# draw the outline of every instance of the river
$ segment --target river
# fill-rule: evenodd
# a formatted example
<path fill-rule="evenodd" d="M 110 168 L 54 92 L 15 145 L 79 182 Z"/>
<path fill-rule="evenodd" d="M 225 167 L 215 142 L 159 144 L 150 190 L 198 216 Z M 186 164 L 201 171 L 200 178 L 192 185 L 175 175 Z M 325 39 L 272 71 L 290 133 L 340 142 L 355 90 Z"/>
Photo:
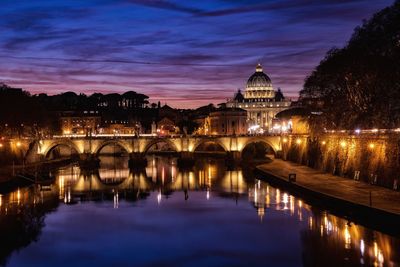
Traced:
<path fill-rule="evenodd" d="M 102 157 L 100 169 L 94 172 L 84 171 L 73 165 L 58 169 L 51 174 L 55 179 L 53 185 L 41 187 L 37 186 L 20 189 L 0 197 L 0 264 L 6 266 L 222 266 L 400 266 L 400 239 L 356 224 L 346 219 L 335 216 L 259 179 L 251 171 L 227 168 L 223 159 L 202 158 L 197 160 L 193 169 L 185 171 L 178 170 L 176 157 L 148 155 L 148 166 L 144 171 L 130 172 L 127 158 Z"/>

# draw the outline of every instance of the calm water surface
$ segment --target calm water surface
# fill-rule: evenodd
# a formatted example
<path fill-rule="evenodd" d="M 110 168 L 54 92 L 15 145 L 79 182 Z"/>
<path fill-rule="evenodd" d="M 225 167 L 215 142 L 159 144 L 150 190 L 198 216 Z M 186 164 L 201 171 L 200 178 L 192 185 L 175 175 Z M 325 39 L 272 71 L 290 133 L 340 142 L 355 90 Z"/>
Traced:
<path fill-rule="evenodd" d="M 238 170 L 227 170 L 222 159 L 199 159 L 192 171 L 178 171 L 175 158 L 150 156 L 146 170 L 135 174 L 128 170 L 126 158 L 103 157 L 101 167 L 98 172 L 90 173 L 81 171 L 77 166 L 70 166 L 54 172 L 55 182 L 50 187 L 21 189 L 0 197 L 0 264 L 7 266 L 209 266 L 400 266 L 399 239 L 364 227 L 332 215 L 259 180 L 249 172 Z"/>

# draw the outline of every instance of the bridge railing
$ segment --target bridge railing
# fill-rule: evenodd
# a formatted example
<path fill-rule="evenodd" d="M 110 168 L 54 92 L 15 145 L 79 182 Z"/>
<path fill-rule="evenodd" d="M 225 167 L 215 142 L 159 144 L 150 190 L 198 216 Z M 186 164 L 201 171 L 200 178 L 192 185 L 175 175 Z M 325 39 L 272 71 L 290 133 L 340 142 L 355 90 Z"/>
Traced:
<path fill-rule="evenodd" d="M 156 139 L 169 138 L 181 138 L 185 137 L 196 138 L 209 138 L 232 137 L 253 137 L 260 136 L 258 137 L 267 136 L 280 136 L 283 134 L 273 133 L 268 133 L 266 134 L 250 134 L 230 135 L 226 134 L 220 135 L 197 135 L 199 134 L 192 135 L 176 134 L 168 135 L 146 134 L 134 135 L 136 134 L 94 134 L 90 135 L 80 134 L 56 135 L 49 138 L 50 139 L 62 139 L 66 138 L 71 139 L 75 139 L 89 138 L 93 139 L 114 138 L 116 139 L 121 138 L 152 138 Z"/>

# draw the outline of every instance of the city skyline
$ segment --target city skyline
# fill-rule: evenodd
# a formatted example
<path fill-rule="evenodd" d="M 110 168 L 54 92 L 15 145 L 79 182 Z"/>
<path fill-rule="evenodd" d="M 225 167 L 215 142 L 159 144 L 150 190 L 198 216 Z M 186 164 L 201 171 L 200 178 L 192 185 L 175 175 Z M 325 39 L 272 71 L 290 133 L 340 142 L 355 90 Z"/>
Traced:
<path fill-rule="evenodd" d="M 296 97 L 305 79 L 318 64 L 328 50 L 335 46 L 342 47 L 351 35 L 355 27 L 380 9 L 390 5 L 393 1 L 372 2 L 359 0 L 348 1 L 253 1 L 251 5 L 243 1 L 218 1 L 186 2 L 182 4 L 177 1 L 146 1 L 134 0 L 108 1 L 92 0 L 84 3 L 77 1 L 48 1 L 22 2 L 6 1 L 2 3 L 0 28 L 5 32 L 0 38 L 0 82 L 36 93 L 56 94 L 65 91 L 89 94 L 96 92 L 109 93 L 133 90 L 150 96 L 150 102 L 160 101 L 174 107 L 192 108 L 207 104 L 223 102 L 239 88 L 244 89 L 247 78 L 253 73 L 257 63 L 262 63 L 265 71 L 271 78 L 275 90 L 280 86 L 287 97 Z"/>

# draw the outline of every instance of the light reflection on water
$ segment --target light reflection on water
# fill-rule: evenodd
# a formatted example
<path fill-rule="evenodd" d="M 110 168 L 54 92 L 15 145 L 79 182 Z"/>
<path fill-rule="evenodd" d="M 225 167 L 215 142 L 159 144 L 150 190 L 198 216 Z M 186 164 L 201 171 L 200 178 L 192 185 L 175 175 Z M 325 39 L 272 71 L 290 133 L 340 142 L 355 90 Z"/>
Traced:
<path fill-rule="evenodd" d="M 318 209 L 291 195 L 262 181 L 253 178 L 251 173 L 238 170 L 227 170 L 223 160 L 211 159 L 199 160 L 191 171 L 180 171 L 177 166 L 176 158 L 150 156 L 146 170 L 139 172 L 130 172 L 126 160 L 104 156 L 100 169 L 94 172 L 81 171 L 78 167 L 72 166 L 58 170 L 54 184 L 45 188 L 24 188 L 0 197 L 0 232 L 2 232 L 0 262 L 9 266 L 25 266 L 32 262 L 39 266 L 72 266 L 92 264 L 106 266 L 114 262 L 113 254 L 85 261 L 73 258 L 67 263 L 61 260 L 64 256 L 73 257 L 76 252 L 69 246 L 71 241 L 67 237 L 75 234 L 74 228 L 59 229 L 53 222 L 77 213 L 80 219 L 77 227 L 83 227 L 91 221 L 92 214 L 101 214 L 99 220 L 108 220 L 107 216 L 111 216 L 110 209 L 120 212 L 122 221 L 113 222 L 115 233 L 106 242 L 114 242 L 115 234 L 141 236 L 140 242 L 129 241 L 130 246 L 155 250 L 162 241 L 145 232 L 124 227 L 134 214 L 146 214 L 145 218 L 134 218 L 151 222 L 155 228 L 166 227 L 161 233 L 168 231 L 175 237 L 169 240 L 171 247 L 166 254 L 160 253 L 149 259 L 145 255 L 132 253 L 131 248 L 121 245 L 117 250 L 123 252 L 118 262 L 131 263 L 138 259 L 138 266 L 157 263 L 191 266 L 251 265 L 252 266 L 278 265 L 293 266 L 399 266 L 399 239 L 355 224 Z M 33 253 L 60 253 L 44 244 L 52 235 L 47 231 L 57 231 L 60 237 L 58 245 L 67 248 L 56 259 L 34 258 Z M 201 223 L 199 227 L 208 227 L 210 219 L 219 221 L 218 231 L 205 231 L 191 240 L 192 226 Z M 97 232 L 88 232 L 80 242 L 89 243 L 85 250 L 94 251 L 100 239 Z M 181 260 L 189 253 L 198 253 L 197 261 Z M 213 242 L 206 254 L 202 245 L 203 239 Z M 187 248 L 180 243 L 182 233 L 189 238 Z M 231 237 L 223 239 L 217 236 L 220 232 Z M 213 254 L 208 263 L 201 258 Z M 232 241 L 237 235 L 236 246 L 232 247 Z M 184 230 L 178 226 L 185 220 Z M 226 232 L 232 226 L 235 232 Z M 87 213 L 81 214 L 83 208 Z M 271 238 L 276 235 L 282 238 Z"/>
<path fill-rule="evenodd" d="M 306 221 L 309 228 L 302 231 L 302 238 L 307 246 L 303 247 L 304 258 L 303 258 L 305 265 L 318 266 L 338 266 L 343 264 L 342 259 L 347 265 L 384 266 L 399 266 L 399 240 L 379 232 L 371 230 L 330 214 L 325 211 L 319 211 L 314 209 L 309 205 L 298 199 L 286 193 L 282 194 L 280 190 L 272 187 L 266 183 L 256 180 L 253 187 L 249 187 L 249 200 L 253 202 L 261 219 L 265 216 L 268 216 L 267 211 L 272 209 L 283 212 L 288 216 L 296 217 L 299 222 Z M 341 256 L 345 258 L 335 258 L 334 255 Z M 325 262 L 328 260 L 332 262 Z"/>

